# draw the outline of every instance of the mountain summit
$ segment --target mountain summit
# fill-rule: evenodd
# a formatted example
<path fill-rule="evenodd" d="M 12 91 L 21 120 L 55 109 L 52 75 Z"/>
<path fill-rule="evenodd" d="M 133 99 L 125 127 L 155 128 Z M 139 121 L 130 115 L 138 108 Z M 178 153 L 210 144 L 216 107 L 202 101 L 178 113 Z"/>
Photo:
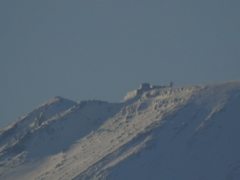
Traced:
<path fill-rule="evenodd" d="M 157 180 L 161 179 L 172 180 L 178 179 L 191 180 L 197 179 L 202 180 L 240 180 L 240 147 L 239 143 L 240 135 L 239 129 L 240 125 L 240 80 L 228 82 L 178 87 L 154 86 L 144 83 L 138 89 L 127 94 L 122 102 L 116 103 L 111 103 L 100 101 L 81 101 L 77 103 L 60 97 L 56 97 L 34 109 L 0 131 L 0 179 L 9 180 L 17 179 L 22 180 L 30 179 L 35 180 L 122 180 L 130 179 L 135 180 Z"/>

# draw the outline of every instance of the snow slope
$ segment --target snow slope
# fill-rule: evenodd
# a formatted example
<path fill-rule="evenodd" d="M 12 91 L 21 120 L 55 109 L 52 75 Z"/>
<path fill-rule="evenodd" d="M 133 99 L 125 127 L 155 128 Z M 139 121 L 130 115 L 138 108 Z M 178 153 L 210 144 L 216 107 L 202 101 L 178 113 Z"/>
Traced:
<path fill-rule="evenodd" d="M 233 180 L 240 179 L 240 147 L 239 143 L 240 135 L 239 129 L 240 125 L 240 80 L 227 82 L 202 85 L 175 87 L 159 87 L 142 91 L 134 91 L 126 96 L 121 103 L 110 103 L 99 101 L 84 101 L 76 103 L 58 97 L 37 108 L 1 131 L 0 136 L 0 179 L 34 179 L 48 180 L 53 179 L 72 180 L 102 180 L 106 179 L 111 180 L 142 180 L 149 179 L 156 180 L 161 179 L 210 180 L 214 179 L 223 180 Z"/>
<path fill-rule="evenodd" d="M 68 109 L 76 104 L 78 104 L 74 102 L 60 97 L 56 97 L 44 103 L 38 107 L 34 109 L 25 115 L 21 117 L 11 124 L 5 128 L 0 131 L 0 146 L 5 148 L 10 146 L 10 144 L 12 145 L 26 134 L 31 131 L 39 127 L 43 123 L 47 120 L 56 115 Z"/>

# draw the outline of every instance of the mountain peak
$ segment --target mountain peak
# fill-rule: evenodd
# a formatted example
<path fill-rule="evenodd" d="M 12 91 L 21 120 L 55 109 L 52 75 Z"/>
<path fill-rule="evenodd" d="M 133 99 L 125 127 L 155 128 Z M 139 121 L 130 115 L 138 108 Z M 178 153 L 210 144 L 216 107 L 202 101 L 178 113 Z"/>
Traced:
<path fill-rule="evenodd" d="M 240 132 L 238 128 L 240 124 L 239 118 L 240 114 L 239 108 L 240 104 L 240 80 L 229 82 L 177 87 L 161 86 L 153 86 L 145 82 L 125 99 L 125 103 L 106 103 L 99 101 L 83 101 L 78 104 L 60 97 L 55 97 L 27 114 L 24 118 L 14 124 L 9 128 L 0 132 L 0 170 L 1 178 L 6 180 L 15 179 L 23 180 L 27 179 L 100 180 L 119 180 L 130 179 L 134 180 L 159 179 L 240 179 L 240 171 L 239 146 Z"/>
<path fill-rule="evenodd" d="M 58 102 L 71 103 L 77 103 L 73 101 L 62 97 L 60 96 L 56 96 L 54 97 L 42 104 L 42 105 L 46 105 L 49 104 L 47 105 Z"/>
<path fill-rule="evenodd" d="M 148 83 L 142 83 L 139 88 L 133 91 L 127 93 L 127 94 L 124 98 L 122 102 L 125 102 L 130 100 L 135 99 L 139 97 L 145 92 L 156 89 L 166 88 L 168 87 L 172 87 L 172 84 L 168 86 L 162 85 L 151 85 Z"/>

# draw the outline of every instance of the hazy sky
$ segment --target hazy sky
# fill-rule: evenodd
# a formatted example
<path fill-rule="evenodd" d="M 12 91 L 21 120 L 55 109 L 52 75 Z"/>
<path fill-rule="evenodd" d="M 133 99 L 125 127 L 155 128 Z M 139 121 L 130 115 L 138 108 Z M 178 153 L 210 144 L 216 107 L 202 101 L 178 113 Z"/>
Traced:
<path fill-rule="evenodd" d="M 61 96 L 76 101 L 94 99 L 112 102 L 121 101 L 127 92 L 138 88 L 141 83 L 147 82 L 155 85 L 162 84 L 167 84 L 172 80 L 175 86 L 217 82 L 240 79 L 240 0 L 200 0 L 196 1 L 188 0 L 177 1 L 165 0 L 123 0 L 119 1 L 113 0 L 72 0 L 68 1 L 58 0 L 10 0 L 1 0 L 0 5 L 0 98 L 0 129 L 44 102 L 56 96 Z"/>

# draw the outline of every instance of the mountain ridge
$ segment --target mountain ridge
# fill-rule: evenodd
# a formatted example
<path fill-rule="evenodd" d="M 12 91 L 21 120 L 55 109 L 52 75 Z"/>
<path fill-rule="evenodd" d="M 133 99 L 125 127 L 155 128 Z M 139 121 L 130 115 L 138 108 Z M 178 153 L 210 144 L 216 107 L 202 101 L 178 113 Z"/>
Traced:
<path fill-rule="evenodd" d="M 35 116 L 23 116 L 26 122 L 22 129 L 6 133 L 23 120 L 18 120 L 7 128 L 0 131 L 0 137 L 6 141 L 0 141 L 0 177 L 6 179 L 45 179 L 97 179 L 159 179 L 159 177 L 166 179 L 235 179 L 240 177 L 240 162 L 239 153 L 240 147 L 236 144 L 240 135 L 237 128 L 240 124 L 238 119 L 240 115 L 238 108 L 240 104 L 240 80 L 226 82 L 176 87 L 159 87 L 142 91 L 118 103 L 111 103 L 100 101 L 81 101 L 77 103 L 57 97 L 41 106 L 39 111 L 33 110 Z M 226 120 L 231 118 L 231 123 Z M 217 174 L 221 168 L 221 174 Z"/>

